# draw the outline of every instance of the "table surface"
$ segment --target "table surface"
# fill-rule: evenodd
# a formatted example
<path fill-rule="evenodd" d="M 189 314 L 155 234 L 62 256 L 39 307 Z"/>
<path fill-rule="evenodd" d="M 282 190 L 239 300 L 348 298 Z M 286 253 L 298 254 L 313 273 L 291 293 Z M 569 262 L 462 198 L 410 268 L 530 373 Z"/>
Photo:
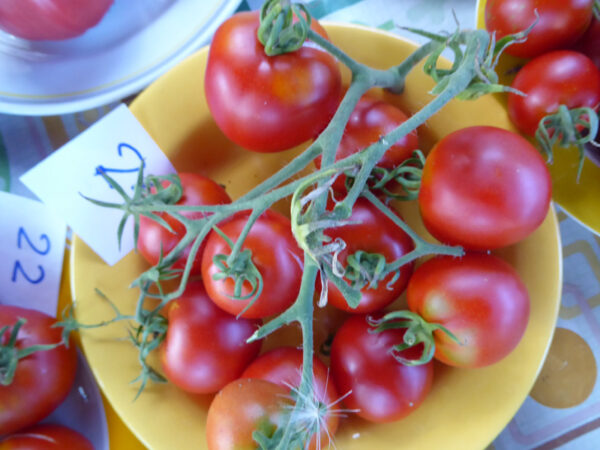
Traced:
<path fill-rule="evenodd" d="M 558 207 L 564 264 L 562 303 L 555 335 L 545 364 L 533 389 L 513 419 L 490 446 L 490 449 L 597 449 L 600 442 L 600 388 L 596 382 L 598 378 L 597 362 L 600 356 L 600 295 L 600 237 L 570 218 Z M 18 180 L 19 176 L 45 157 L 84 130 L 118 104 L 114 103 L 74 114 L 38 117 L 0 114 L 0 189 L 28 197 L 34 197 Z M 313 0 L 306 2 L 314 16 L 320 19 L 364 24 L 409 36 L 396 25 L 416 27 L 432 31 L 453 30 L 455 26 L 454 14 L 463 28 L 475 27 L 476 0 Z M 113 448 L 135 448 L 135 441 L 111 411 L 108 415 Z M 243 0 L 240 5 L 239 10 L 257 9 L 263 0 Z"/>

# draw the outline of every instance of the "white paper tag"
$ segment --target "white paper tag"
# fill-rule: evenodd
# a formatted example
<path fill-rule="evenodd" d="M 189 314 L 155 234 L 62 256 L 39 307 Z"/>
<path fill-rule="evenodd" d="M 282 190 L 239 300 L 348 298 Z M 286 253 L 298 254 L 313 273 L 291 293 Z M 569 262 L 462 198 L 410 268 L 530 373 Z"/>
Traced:
<path fill-rule="evenodd" d="M 47 208 L 43 203 L 12 194 L 0 192 L 0 235 L 3 241 L 0 250 L 0 303 L 35 309 L 56 317 L 56 312 L 63 262 L 66 234 L 66 224 Z"/>
<path fill-rule="evenodd" d="M 133 219 L 128 220 L 119 249 L 117 238 L 117 228 L 124 214 L 119 210 L 95 205 L 83 197 L 114 203 L 122 203 L 123 199 L 100 174 L 99 166 L 131 195 L 143 160 L 145 174 L 163 175 L 176 172 L 168 159 L 125 105 L 121 105 L 24 174 L 20 179 L 30 189 L 49 207 L 65 220 L 72 230 L 108 264 L 113 265 L 134 248 L 133 235 Z"/>

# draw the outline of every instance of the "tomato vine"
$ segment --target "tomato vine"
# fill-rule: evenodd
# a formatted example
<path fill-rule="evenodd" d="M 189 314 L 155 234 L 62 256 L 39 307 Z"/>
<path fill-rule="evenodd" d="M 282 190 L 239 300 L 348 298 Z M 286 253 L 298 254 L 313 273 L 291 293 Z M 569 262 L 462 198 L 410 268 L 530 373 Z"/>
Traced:
<path fill-rule="evenodd" d="M 419 236 L 373 192 L 368 180 L 377 172 L 375 166 L 391 145 L 421 125 L 452 99 L 473 99 L 490 92 L 511 91 L 509 87 L 499 85 L 494 70 L 499 54 L 508 44 L 522 38 L 523 34 L 506 37 L 499 43 L 484 30 L 460 31 L 447 35 L 417 32 L 431 39 L 399 64 L 386 70 L 378 70 L 357 62 L 310 27 L 311 18 L 305 9 L 286 0 L 269 0 L 262 11 L 261 40 L 268 43 L 270 54 L 289 51 L 308 39 L 332 55 L 352 72 L 352 80 L 337 110 L 327 126 L 309 147 L 279 171 L 230 204 L 195 206 L 175 205 L 181 195 L 181 186 L 176 177 L 169 176 L 171 184 L 164 189 L 161 177 L 144 178 L 141 167 L 134 194 L 130 195 L 105 173 L 105 178 L 123 198 L 123 203 L 110 203 L 89 199 L 102 206 L 120 209 L 125 213 L 118 232 L 121 239 L 125 222 L 132 216 L 137 240 L 140 215 L 156 219 L 159 213 L 169 214 L 185 226 L 186 233 L 173 249 L 161 257 L 157 264 L 139 276 L 132 284 L 141 290 L 134 319 L 139 325 L 132 337 L 140 351 L 142 389 L 148 380 L 162 381 L 158 373 L 146 364 L 146 357 L 165 337 L 159 313 L 169 302 L 183 294 L 190 278 L 191 269 L 202 242 L 213 229 L 219 234 L 219 223 L 241 211 L 249 212 L 248 219 L 238 239 L 230 244 L 230 255 L 220 255 L 215 263 L 224 269 L 223 277 L 232 277 L 238 286 L 250 279 L 253 287 L 250 297 L 254 301 L 260 294 L 263 282 L 247 250 L 241 250 L 246 237 L 260 216 L 277 201 L 291 196 L 291 229 L 304 255 L 301 284 L 296 300 L 288 309 L 258 329 L 248 341 L 257 341 L 291 322 L 298 322 L 302 330 L 303 350 L 302 374 L 295 405 L 287 424 L 277 436 L 277 443 L 269 440 L 269 448 L 286 448 L 297 439 L 297 416 L 311 407 L 313 362 L 313 296 L 318 275 L 324 292 L 329 280 L 341 291 L 350 307 L 356 306 L 361 298 L 358 286 L 351 286 L 333 266 L 339 242 L 329 240 L 323 231 L 347 224 L 356 200 L 362 195 L 414 241 L 414 250 L 378 269 L 379 280 L 395 272 L 402 266 L 425 255 L 437 254 L 459 256 L 464 253 L 462 248 L 429 243 Z M 406 75 L 425 59 L 424 69 L 436 82 L 431 101 L 395 129 L 361 151 L 337 161 L 335 157 L 345 126 L 355 106 L 368 89 L 377 87 L 399 93 L 403 91 Z M 333 209 L 326 209 L 331 185 L 345 171 L 353 171 L 353 182 L 344 198 L 334 202 Z M 385 181 L 407 172 L 408 186 L 413 198 L 419 187 L 420 168 L 415 165 L 384 176 Z M 439 60 L 445 48 L 454 52 L 454 64 L 448 69 L 439 68 Z M 162 292 L 162 280 L 180 275 L 179 286 L 171 292 Z M 317 157 L 321 157 L 321 168 L 307 175 L 299 176 L 300 171 Z M 172 266 L 187 247 L 190 252 L 183 270 L 174 271 Z M 182 214 L 188 211 L 207 213 L 198 219 L 191 219 Z M 146 298 L 156 298 L 160 301 L 152 309 L 146 309 Z M 422 164 L 422 157 L 417 154 L 412 162 Z M 241 299 L 241 287 L 233 295 Z M 326 301 L 326 294 L 322 293 L 320 305 Z"/>

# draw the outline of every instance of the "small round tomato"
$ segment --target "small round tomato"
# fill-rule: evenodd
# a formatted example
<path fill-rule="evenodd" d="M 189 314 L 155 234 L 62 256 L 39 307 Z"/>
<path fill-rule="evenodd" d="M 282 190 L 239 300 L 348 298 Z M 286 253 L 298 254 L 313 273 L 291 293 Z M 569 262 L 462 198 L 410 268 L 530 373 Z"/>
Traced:
<path fill-rule="evenodd" d="M 209 299 L 201 282 L 190 282 L 184 294 L 168 304 L 168 325 L 166 337 L 161 347 L 161 359 L 163 369 L 168 380 L 185 391 L 196 393 L 214 393 L 239 376 L 260 351 L 261 341 L 245 342 L 261 325 L 260 321 L 236 318 L 220 309 Z"/>
<path fill-rule="evenodd" d="M 390 132 L 407 120 L 406 114 L 393 105 L 365 94 L 359 101 L 346 124 L 345 130 L 336 154 L 336 161 L 343 159 L 363 149 L 376 142 L 384 135 Z M 416 129 L 394 143 L 386 152 L 376 166 L 388 169 L 393 169 L 412 155 L 413 151 L 419 148 L 419 142 Z M 345 175 L 337 178 L 333 188 L 339 191 L 345 191 Z M 316 167 L 320 169 L 321 156 L 314 160 Z"/>
<path fill-rule="evenodd" d="M 263 152 L 273 152 L 288 149 L 315 137 L 327 124 L 333 115 L 339 103 L 341 90 L 341 75 L 336 60 L 329 54 L 313 45 L 306 44 L 294 52 L 268 57 L 256 35 L 260 23 L 258 11 L 236 13 L 223 23 L 214 34 L 209 52 L 205 77 L 205 94 L 212 115 L 217 125 L 230 140 L 247 149 Z M 313 29 L 326 37 L 325 32 L 313 18 L 311 25 Z"/>
<path fill-rule="evenodd" d="M 433 362 L 413 366 L 405 365 L 396 360 L 390 351 L 394 346 L 401 344 L 406 329 L 391 329 L 376 333 L 369 324 L 365 315 L 356 315 L 350 317 L 338 331 L 333 340 L 331 351 L 331 367 L 332 375 L 339 392 L 343 394 L 350 393 L 343 401 L 348 408 L 357 410 L 356 414 L 369 421 L 379 423 L 396 421 L 405 417 L 420 406 L 425 399 L 431 388 L 433 380 Z M 422 345 L 399 352 L 402 357 L 411 360 L 417 360 L 422 354 Z"/>
<path fill-rule="evenodd" d="M 301 349 L 290 347 L 279 347 L 261 355 L 250 364 L 240 378 L 259 378 L 287 388 L 296 388 L 300 386 L 302 373 L 303 353 Z M 324 410 L 324 420 L 318 425 L 323 426 L 319 440 L 319 448 L 328 446 L 330 438 L 334 435 L 339 423 L 339 418 L 334 414 L 327 413 L 328 406 L 332 405 L 339 398 L 333 382 L 329 378 L 329 371 L 326 365 L 314 355 L 313 360 L 313 380 L 315 392 L 315 407 Z M 317 438 L 313 437 L 309 448 L 317 448 Z"/>
<path fill-rule="evenodd" d="M 534 136 L 540 121 L 547 115 L 556 113 L 560 105 L 565 105 L 569 109 L 582 107 L 597 108 L 600 104 L 600 71 L 588 57 L 580 53 L 569 50 L 558 50 L 540 56 L 530 61 L 519 70 L 511 86 L 527 95 L 518 95 L 511 92 L 508 96 L 508 111 L 511 121 L 518 127 L 521 132 L 530 136 Z"/>
<path fill-rule="evenodd" d="M 551 181 L 549 171 L 539 152 L 522 136 L 503 129 L 486 126 L 476 126 L 461 129 L 442 138 L 434 147 L 428 156 L 424 168 L 418 201 L 422 218 L 427 229 L 433 236 L 444 243 L 461 245 L 468 249 L 479 250 L 493 249 L 513 244 L 525 238 L 541 224 L 548 213 L 551 197 Z"/>
<path fill-rule="evenodd" d="M 0 439 L 0 450 L 95 450 L 90 441 L 80 433 L 65 426 L 50 424 L 40 424 L 35 426 L 4 437 Z"/>
<path fill-rule="evenodd" d="M 250 301 L 255 301 L 240 317 L 261 318 L 280 313 L 293 304 L 299 292 L 303 267 L 303 255 L 291 231 L 291 223 L 288 218 L 272 210 L 267 210 L 254 223 L 244 242 L 242 249 L 250 251 L 253 264 L 262 276 L 262 291 L 256 299 L 234 299 L 235 282 L 232 277 L 220 278 L 221 268 L 214 262 L 217 255 L 231 255 L 230 245 L 214 230 L 209 234 L 202 260 L 202 275 L 208 295 L 221 308 L 231 314 L 238 315 L 246 308 Z M 238 239 L 248 219 L 248 214 L 239 214 L 219 226 L 220 230 L 234 242 Z M 241 296 L 248 296 L 253 290 L 250 281 L 244 280 L 242 287 Z"/>
<path fill-rule="evenodd" d="M 286 410 L 294 405 L 288 389 L 271 382 L 259 379 L 238 379 L 225 386 L 213 399 L 208 410 L 206 425 L 206 437 L 209 450 L 255 449 L 259 447 L 252 437 L 253 431 L 260 431 L 269 438 L 277 428 L 284 426 L 286 418 Z"/>
<path fill-rule="evenodd" d="M 366 199 L 360 197 L 356 202 L 349 220 L 356 223 L 328 229 L 324 233 L 333 239 L 341 239 L 346 243 L 346 247 L 338 254 L 338 260 L 342 266 L 347 267 L 351 258 L 362 261 L 361 265 L 369 273 L 378 265 L 374 255 L 380 255 L 384 257 L 386 263 L 392 263 L 413 250 L 414 244 L 409 236 L 373 204 Z M 331 280 L 328 285 L 328 301 L 337 308 L 354 313 L 363 313 L 372 312 L 383 308 L 398 298 L 405 289 L 413 269 L 413 263 L 407 263 L 400 268 L 398 279 L 392 280 L 396 276 L 392 273 L 377 281 L 376 286 L 371 286 L 367 276 L 365 285 L 361 289 L 361 300 L 357 307 L 353 309 L 347 303 L 343 295 Z M 352 273 L 357 276 L 364 271 L 354 269 Z M 346 279 L 351 286 L 352 284 L 347 275 Z M 355 257 L 360 254 L 360 259 Z"/>
<path fill-rule="evenodd" d="M 172 233 L 157 222 L 148 217 L 140 216 L 140 225 L 137 245 L 139 253 L 152 265 L 156 265 L 161 255 L 166 256 L 179 242 L 184 236 L 186 232 L 185 226 L 179 221 L 169 214 L 159 212 L 155 214 L 166 221 L 175 233 Z M 183 192 L 180 200 L 175 204 L 190 206 L 213 205 L 230 203 L 231 199 L 223 188 L 211 179 L 195 173 L 179 173 Z M 192 245 L 190 244 L 184 251 L 172 267 L 183 269 L 187 260 Z M 200 265 L 204 244 L 203 242 L 197 252 L 193 265 L 191 273 L 196 274 L 200 273 Z M 182 215 L 191 219 L 198 219 L 205 217 L 205 213 L 199 212 L 181 211 Z M 163 183 L 165 187 L 169 184 Z"/>
<path fill-rule="evenodd" d="M 536 21 L 536 10 L 539 17 L 537 22 L 528 35 L 525 42 L 508 46 L 506 52 L 517 57 L 531 58 L 552 50 L 567 47 L 575 42 L 584 33 L 592 18 L 594 0 L 488 0 L 485 9 L 485 19 L 486 29 L 491 32 L 495 32 L 497 40 L 509 34 L 517 33 L 526 29 Z"/>
<path fill-rule="evenodd" d="M 8 385 L 0 385 L 0 435 L 9 434 L 34 424 L 46 417 L 66 398 L 74 382 L 77 365 L 77 357 L 74 345 L 67 347 L 62 345 L 50 350 L 39 351 L 19 360 L 12 382 Z M 51 327 L 56 323 L 56 319 L 39 311 L 0 304 L 0 328 L 7 326 L 11 328 L 0 337 L 0 353 L 5 365 L 8 361 L 11 351 L 7 346 L 12 328 L 20 318 L 27 320 L 18 331 L 15 348 L 19 350 L 38 345 L 56 344 L 62 341 L 61 329 Z"/>
<path fill-rule="evenodd" d="M 1 0 L 0 5 L 0 29 L 21 38 L 31 40 L 62 40 L 77 37 L 98 23 L 104 16 L 115 0 L 92 0 L 75 3 L 71 0 Z"/>
<path fill-rule="evenodd" d="M 460 258 L 443 256 L 430 259 L 417 268 L 410 281 L 407 290 L 408 308 L 422 317 L 426 322 L 439 324 L 447 328 L 457 338 L 458 343 L 441 330 L 434 331 L 435 345 L 435 358 L 447 364 L 460 367 L 483 367 L 499 361 L 508 355 L 519 343 L 526 329 L 530 311 L 530 302 L 527 290 L 516 271 L 507 263 L 494 255 L 473 253 Z"/>

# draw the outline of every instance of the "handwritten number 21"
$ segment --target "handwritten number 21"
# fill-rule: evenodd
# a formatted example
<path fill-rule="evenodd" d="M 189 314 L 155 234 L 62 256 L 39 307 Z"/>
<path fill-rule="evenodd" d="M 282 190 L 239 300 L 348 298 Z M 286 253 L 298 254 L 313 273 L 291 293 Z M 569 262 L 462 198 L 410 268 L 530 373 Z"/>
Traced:
<path fill-rule="evenodd" d="M 51 246 L 48 236 L 45 234 L 40 234 L 40 244 L 37 246 L 33 243 L 25 231 L 23 227 L 19 227 L 17 235 L 17 247 L 21 250 L 24 240 L 31 250 L 40 255 L 45 255 L 49 253 Z M 45 272 L 42 266 L 38 264 L 38 276 L 35 278 L 27 273 L 19 260 L 16 260 L 14 266 L 11 280 L 15 283 L 19 274 L 26 279 L 29 283 L 36 284 L 40 283 L 45 278 Z"/>

